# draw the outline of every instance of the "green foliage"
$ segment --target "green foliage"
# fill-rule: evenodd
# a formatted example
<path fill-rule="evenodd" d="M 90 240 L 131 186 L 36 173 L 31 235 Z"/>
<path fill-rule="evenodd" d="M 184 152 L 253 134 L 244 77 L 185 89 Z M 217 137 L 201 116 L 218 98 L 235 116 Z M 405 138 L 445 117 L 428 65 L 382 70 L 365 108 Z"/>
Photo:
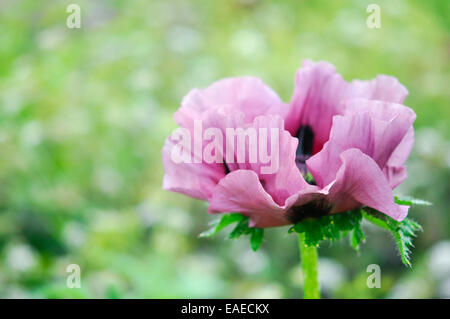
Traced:
<path fill-rule="evenodd" d="M 264 230 L 260 228 L 248 227 L 249 219 L 241 214 L 235 213 L 225 214 L 218 220 L 213 222 L 212 227 L 208 230 L 201 233 L 198 237 L 211 237 L 213 236 L 226 227 L 234 223 L 238 223 L 235 227 L 231 232 L 228 237 L 231 239 L 239 238 L 243 235 L 250 235 L 250 245 L 253 251 L 257 251 L 262 243 L 264 235 Z"/>
<path fill-rule="evenodd" d="M 415 205 L 420 206 L 431 206 L 432 204 L 433 203 L 420 199 L 416 199 L 410 196 L 394 196 L 395 203 L 399 204 L 400 205 L 404 205 L 411 206 Z"/>
<path fill-rule="evenodd" d="M 411 249 L 413 246 L 413 240 L 416 235 L 417 231 L 422 231 L 422 227 L 416 222 L 411 219 L 406 218 L 400 222 L 396 221 L 388 216 L 371 208 L 365 207 L 363 210 L 363 214 L 364 218 L 370 222 L 391 232 L 395 239 L 400 255 L 402 261 L 404 265 L 411 267 L 410 256 Z"/>
<path fill-rule="evenodd" d="M 217 220 L 212 222 L 212 227 L 198 235 L 200 236 L 198 237 L 209 237 L 213 236 L 219 232 L 226 227 L 234 223 L 244 221 L 246 218 L 242 215 L 237 213 L 233 213 L 231 214 L 226 214 L 222 215 L 222 217 Z"/>
<path fill-rule="evenodd" d="M 248 219 L 246 218 L 239 222 L 229 235 L 229 238 L 234 239 L 234 238 L 238 238 L 243 235 L 250 235 L 251 233 L 251 229 L 248 225 Z"/>
<path fill-rule="evenodd" d="M 344 237 L 350 232 L 352 232 L 351 240 L 351 244 L 354 249 L 358 249 L 360 244 L 365 240 L 365 238 L 360 226 L 360 223 L 362 219 L 362 213 L 358 210 L 325 216 L 318 219 L 308 219 L 296 224 L 290 228 L 289 232 L 303 233 L 305 238 L 304 242 L 306 246 L 317 246 L 321 241 L 326 240 L 334 241 Z"/>
<path fill-rule="evenodd" d="M 332 242 L 345 236 L 351 231 L 350 244 L 355 250 L 359 250 L 360 244 L 366 240 L 360 224 L 363 216 L 367 220 L 373 224 L 387 230 L 392 233 L 395 239 L 399 252 L 402 261 L 406 266 L 411 267 L 410 257 L 411 249 L 413 246 L 413 240 L 418 231 L 422 231 L 422 227 L 416 222 L 408 218 L 400 222 L 396 221 L 388 216 L 369 207 L 365 207 L 361 210 L 358 210 L 326 216 L 319 219 L 311 219 L 305 220 L 297 224 L 290 228 L 289 232 L 294 232 L 304 234 L 304 241 L 306 246 L 318 246 L 321 241 L 328 240 Z M 407 197 L 400 199 L 396 197 L 396 203 L 407 205 L 432 205 L 428 202 Z"/>
<path fill-rule="evenodd" d="M 325 216 L 319 219 L 308 219 L 298 223 L 290 228 L 289 232 L 294 232 L 304 234 L 304 242 L 306 246 L 318 246 L 321 241 L 326 240 L 334 241 L 344 237 L 351 232 L 350 239 L 350 244 L 355 250 L 359 250 L 360 244 L 366 240 L 360 224 L 363 217 L 370 222 L 375 225 L 391 232 L 395 239 L 399 252 L 402 261 L 406 266 L 411 267 L 410 257 L 411 249 L 413 246 L 413 240 L 418 231 L 422 231 L 422 227 L 416 222 L 408 218 L 400 222 L 396 221 L 388 216 L 369 207 L 365 207 L 362 209 L 333 215 Z M 431 205 L 427 202 L 410 198 L 402 198 L 401 203 L 406 203 L 422 205 Z M 395 201 L 400 201 L 397 197 Z"/>
<path fill-rule="evenodd" d="M 363 232 L 359 223 L 353 228 L 352 233 L 350 239 L 350 243 L 352 247 L 356 250 L 359 250 L 360 244 L 365 241 L 365 236 Z"/>
<path fill-rule="evenodd" d="M 253 251 L 257 251 L 262 243 L 264 235 L 264 229 L 260 228 L 251 228 L 253 229 L 250 240 L 250 244 Z"/>

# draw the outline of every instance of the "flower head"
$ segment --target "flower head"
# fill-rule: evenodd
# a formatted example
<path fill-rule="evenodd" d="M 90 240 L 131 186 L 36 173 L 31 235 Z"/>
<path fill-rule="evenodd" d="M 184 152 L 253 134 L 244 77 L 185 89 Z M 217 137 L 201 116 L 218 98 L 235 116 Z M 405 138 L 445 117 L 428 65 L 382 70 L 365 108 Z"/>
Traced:
<path fill-rule="evenodd" d="M 208 201 L 210 213 L 238 212 L 250 218 L 250 226 L 265 228 L 295 223 L 306 218 L 314 218 L 367 206 L 376 209 L 397 220 L 402 220 L 407 214 L 409 207 L 395 204 L 392 192 L 407 177 L 404 165 L 413 145 L 414 138 L 413 125 L 415 114 L 411 109 L 401 104 L 407 95 L 407 90 L 394 77 L 379 75 L 374 80 L 346 82 L 330 63 L 305 61 L 297 72 L 294 91 L 290 104 L 283 103 L 274 91 L 258 79 L 250 77 L 232 78 L 221 80 L 202 90 L 195 89 L 188 93 L 174 117 L 180 131 L 167 139 L 163 151 L 164 175 L 163 188 Z"/>

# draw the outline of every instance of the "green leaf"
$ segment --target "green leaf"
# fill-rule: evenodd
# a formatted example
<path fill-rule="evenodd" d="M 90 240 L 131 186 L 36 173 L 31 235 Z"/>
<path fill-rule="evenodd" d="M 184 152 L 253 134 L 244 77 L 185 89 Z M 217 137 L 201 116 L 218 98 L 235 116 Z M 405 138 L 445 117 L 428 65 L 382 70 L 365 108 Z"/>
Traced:
<path fill-rule="evenodd" d="M 224 214 L 220 219 L 213 222 L 211 228 L 199 234 L 199 237 L 209 237 L 213 236 L 226 227 L 234 223 L 239 222 L 240 222 L 246 219 L 246 217 L 238 213 L 233 213 L 229 214 Z"/>
<path fill-rule="evenodd" d="M 360 244 L 365 241 L 365 236 L 359 224 L 358 226 L 353 229 L 350 239 L 351 246 L 356 250 L 359 250 Z"/>
<path fill-rule="evenodd" d="M 298 223 L 292 227 L 289 231 L 290 232 L 304 233 L 304 242 L 306 246 L 318 246 L 321 241 L 326 240 L 334 241 L 344 237 L 350 232 L 356 230 L 355 238 L 351 240 L 353 248 L 357 249 L 359 245 L 365 238 L 360 227 L 360 223 L 362 219 L 362 213 L 358 210 L 324 216 L 319 219 L 308 219 Z"/>
<path fill-rule="evenodd" d="M 253 228 L 253 229 L 250 240 L 250 244 L 253 251 L 257 251 L 259 248 L 263 240 L 264 234 L 264 229 L 260 228 Z"/>
<path fill-rule="evenodd" d="M 365 219 L 374 224 L 387 230 L 391 232 L 396 242 L 400 255 L 402 261 L 404 265 L 411 267 L 410 257 L 411 249 L 413 246 L 413 240 L 417 232 L 423 230 L 421 226 L 416 222 L 411 219 L 406 218 L 399 222 L 386 215 L 371 208 L 366 207 L 362 210 L 364 211 L 363 215 Z"/>
<path fill-rule="evenodd" d="M 415 246 L 412 243 L 417 231 L 423 231 L 422 227 L 416 222 L 410 219 L 406 218 L 400 223 L 398 230 L 395 235 L 395 237 L 400 254 L 403 263 L 411 268 L 410 256 L 411 248 Z"/>
<path fill-rule="evenodd" d="M 228 237 L 232 239 L 238 238 L 243 235 L 250 235 L 250 243 L 251 247 L 254 251 L 258 250 L 263 240 L 264 230 L 260 228 L 249 227 L 249 219 L 246 217 L 238 213 L 232 213 L 230 214 L 224 214 L 220 219 L 213 222 L 211 228 L 206 231 L 202 232 L 198 237 L 211 237 L 213 236 L 226 227 L 234 223 L 238 223 L 235 227 L 231 232 Z"/>
<path fill-rule="evenodd" d="M 232 238 L 237 238 L 243 235 L 246 235 L 251 233 L 251 229 L 248 225 L 248 218 L 244 218 L 246 219 L 240 221 L 229 235 L 229 238 L 234 239 Z"/>
<path fill-rule="evenodd" d="M 394 196 L 395 203 L 399 204 L 400 205 L 406 205 L 411 206 L 415 205 L 422 206 L 431 206 L 432 204 L 433 203 L 420 199 L 416 199 L 410 196 Z"/>
<path fill-rule="evenodd" d="M 264 230 L 261 228 L 249 227 L 248 224 L 249 221 L 248 218 L 244 218 L 246 219 L 240 221 L 229 235 L 229 238 L 233 239 L 238 238 L 243 235 L 250 235 L 250 245 L 253 251 L 257 251 L 262 243 L 264 234 Z"/>

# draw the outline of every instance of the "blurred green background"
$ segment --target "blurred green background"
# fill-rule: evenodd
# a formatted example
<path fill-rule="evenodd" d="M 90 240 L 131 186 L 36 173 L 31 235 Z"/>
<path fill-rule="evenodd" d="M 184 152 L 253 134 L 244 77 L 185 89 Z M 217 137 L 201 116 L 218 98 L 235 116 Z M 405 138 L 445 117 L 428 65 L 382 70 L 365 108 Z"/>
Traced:
<path fill-rule="evenodd" d="M 295 72 L 304 58 L 331 61 L 346 80 L 374 78 L 378 73 L 394 75 L 409 89 L 410 94 L 405 103 L 417 112 L 416 143 L 408 164 L 409 179 L 396 190 L 396 194 L 408 194 L 434 202 L 432 208 L 411 208 L 410 215 L 424 226 L 425 231 L 418 236 L 413 256 L 413 270 L 403 267 L 390 235 L 364 224 L 367 241 L 357 255 L 344 240 L 332 246 L 327 243 L 320 246 L 320 271 L 324 297 L 333 298 L 410 298 L 450 297 L 450 125 L 449 88 L 450 32 L 449 1 L 398 0 L 394 1 L 269 1 L 259 0 L 209 1 L 122 0 L 48 1 L 1 0 L 0 8 L 0 297 L 5 298 L 170 298 L 228 297 L 239 298 L 296 298 L 302 295 L 296 236 L 287 234 L 286 228 L 268 229 L 261 249 L 255 253 L 250 250 L 247 239 L 227 240 L 225 232 L 213 239 L 198 239 L 197 235 L 215 218 L 207 214 L 205 203 L 162 190 L 161 150 L 164 140 L 176 126 L 171 117 L 190 88 L 203 87 L 224 76 L 258 75 L 288 101 L 292 93 Z M 66 28 L 66 8 L 71 2 L 81 5 L 82 29 Z M 77 263 L 81 268 L 81 289 L 69 289 L 66 285 L 66 266 Z M 375 2 L 381 6 L 381 29 L 368 29 L 366 6 Z M 373 263 L 381 265 L 381 289 L 368 289 L 366 267 Z"/>

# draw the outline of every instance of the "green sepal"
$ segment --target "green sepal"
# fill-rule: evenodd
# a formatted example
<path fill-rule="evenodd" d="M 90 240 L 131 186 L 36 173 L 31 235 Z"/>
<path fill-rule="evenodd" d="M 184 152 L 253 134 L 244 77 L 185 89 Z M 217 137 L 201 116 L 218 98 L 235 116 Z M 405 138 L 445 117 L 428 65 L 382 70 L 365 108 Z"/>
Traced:
<path fill-rule="evenodd" d="M 365 236 L 361 228 L 360 224 L 358 224 L 352 231 L 350 238 L 350 243 L 353 249 L 357 250 L 358 251 L 362 242 L 365 242 Z"/>
<path fill-rule="evenodd" d="M 384 214 L 376 210 L 371 208 L 366 207 L 362 209 L 364 218 L 375 225 L 385 229 L 392 233 L 396 242 L 402 262 L 406 267 L 411 267 L 410 255 L 413 244 L 413 240 L 416 235 L 417 231 L 423 231 L 422 226 L 410 218 L 406 218 L 399 222 Z"/>
<path fill-rule="evenodd" d="M 212 222 L 212 227 L 209 229 L 199 234 L 199 237 L 211 237 L 213 236 L 226 227 L 234 223 L 239 222 L 240 222 L 246 219 L 246 217 L 240 214 L 236 213 L 233 213 L 229 214 L 223 214 L 221 218 Z"/>
<path fill-rule="evenodd" d="M 264 235 L 264 229 L 260 228 L 252 228 L 253 230 L 250 239 L 250 244 L 253 251 L 257 251 L 262 243 Z"/>
<path fill-rule="evenodd" d="M 257 251 L 262 243 L 264 235 L 264 230 L 261 228 L 249 227 L 249 218 L 237 213 L 232 213 L 230 214 L 224 214 L 220 219 L 213 222 L 211 228 L 206 231 L 202 232 L 198 237 L 211 237 L 213 236 L 226 227 L 232 224 L 237 223 L 233 230 L 232 230 L 228 236 L 231 239 L 239 238 L 243 235 L 250 235 L 250 245 L 253 251 Z"/>
<path fill-rule="evenodd" d="M 332 242 L 344 237 L 352 231 L 351 243 L 352 247 L 357 250 L 361 242 L 365 241 L 365 237 L 360 226 L 360 223 L 362 219 L 362 213 L 358 210 L 357 210 L 347 212 L 324 216 L 318 219 L 307 219 L 296 224 L 289 229 L 289 232 L 304 233 L 305 237 L 304 242 L 306 246 L 318 246 L 321 241 L 328 240 Z"/>
<path fill-rule="evenodd" d="M 394 200 L 396 204 L 403 205 L 411 206 L 415 205 L 420 206 L 430 206 L 433 204 L 432 203 L 421 199 L 417 199 L 410 196 L 394 196 Z"/>
<path fill-rule="evenodd" d="M 235 238 L 239 238 L 240 236 L 245 235 L 251 234 L 251 229 L 248 225 L 248 218 L 245 218 L 239 222 L 235 227 L 231 233 L 229 234 L 229 238 L 231 239 Z"/>

